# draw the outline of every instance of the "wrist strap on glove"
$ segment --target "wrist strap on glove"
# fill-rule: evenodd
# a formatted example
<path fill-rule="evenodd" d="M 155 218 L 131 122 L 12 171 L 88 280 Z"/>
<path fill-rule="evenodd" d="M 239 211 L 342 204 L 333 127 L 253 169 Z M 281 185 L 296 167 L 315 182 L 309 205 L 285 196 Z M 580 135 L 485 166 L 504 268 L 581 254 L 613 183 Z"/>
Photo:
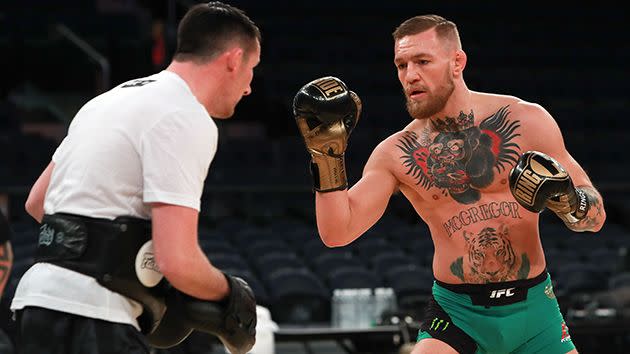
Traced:
<path fill-rule="evenodd" d="M 569 201 L 569 203 L 574 203 L 576 210 L 571 213 L 556 213 L 560 219 L 566 223 L 571 224 L 576 223 L 585 218 L 590 208 L 590 203 L 587 194 L 579 188 L 575 188 L 575 201 Z"/>
<path fill-rule="evenodd" d="M 331 192 L 346 189 L 348 185 L 345 168 L 345 160 L 343 155 L 335 156 L 326 155 L 315 152 L 311 152 L 312 158 L 310 165 L 311 173 L 313 178 L 314 190 L 320 192 Z"/>

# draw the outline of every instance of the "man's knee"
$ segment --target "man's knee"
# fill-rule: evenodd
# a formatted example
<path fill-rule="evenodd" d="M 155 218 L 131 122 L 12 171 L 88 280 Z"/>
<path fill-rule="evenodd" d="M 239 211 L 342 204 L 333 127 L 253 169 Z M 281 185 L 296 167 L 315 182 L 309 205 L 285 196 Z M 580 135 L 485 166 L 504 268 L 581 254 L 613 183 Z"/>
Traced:
<path fill-rule="evenodd" d="M 417 343 L 414 347 L 410 354 L 458 354 L 458 352 L 449 345 L 437 339 L 431 338 L 424 338 Z"/>

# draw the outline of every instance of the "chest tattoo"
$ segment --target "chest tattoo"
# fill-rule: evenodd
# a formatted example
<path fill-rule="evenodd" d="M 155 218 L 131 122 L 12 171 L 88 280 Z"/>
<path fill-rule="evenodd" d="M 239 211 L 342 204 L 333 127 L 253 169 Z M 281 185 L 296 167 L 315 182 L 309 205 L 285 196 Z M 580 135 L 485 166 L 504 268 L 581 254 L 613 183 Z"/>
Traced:
<path fill-rule="evenodd" d="M 519 135 L 520 121 L 507 119 L 510 113 L 506 105 L 479 123 L 479 127 L 474 125 L 474 115 L 472 111 L 468 114 L 461 112 L 458 117 L 448 117 L 436 120 L 433 124 L 433 130 L 438 134 L 423 134 L 420 138 L 416 132 L 406 131 L 397 145 L 404 154 L 400 156 L 403 166 L 407 169 L 406 174 L 411 176 L 416 180 L 416 184 L 428 189 L 434 187 L 441 189 L 444 195 L 449 195 L 456 201 L 463 204 L 472 204 L 480 199 L 479 189 L 489 186 L 495 180 L 495 170 L 500 173 L 516 163 L 520 147 L 512 140 Z"/>

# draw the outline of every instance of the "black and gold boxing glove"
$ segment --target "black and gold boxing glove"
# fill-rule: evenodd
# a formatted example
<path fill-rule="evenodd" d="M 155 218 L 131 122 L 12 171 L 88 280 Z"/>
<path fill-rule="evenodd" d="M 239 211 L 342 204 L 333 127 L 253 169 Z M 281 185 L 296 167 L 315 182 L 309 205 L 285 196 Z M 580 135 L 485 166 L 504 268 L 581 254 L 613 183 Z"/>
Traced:
<path fill-rule="evenodd" d="M 299 131 L 303 137 L 308 151 L 311 156 L 311 173 L 313 177 L 314 189 L 320 192 L 328 192 L 346 189 L 348 185 L 345 169 L 344 153 L 347 147 L 349 135 L 358 122 L 362 106 L 360 98 L 347 88 L 346 84 L 336 77 L 329 76 L 320 78 L 310 82 L 301 88 L 294 97 L 293 106 L 293 111 Z"/>
<path fill-rule="evenodd" d="M 581 190 L 575 187 L 568 173 L 556 160 L 543 153 L 535 151 L 526 151 L 519 159 L 516 164 L 510 172 L 509 179 L 510 189 L 517 202 L 529 211 L 538 213 L 548 208 L 559 216 L 564 222 L 569 224 L 577 222 L 586 216 L 590 207 L 587 195 Z"/>
<path fill-rule="evenodd" d="M 215 335 L 225 346 L 231 354 L 247 354 L 255 344 L 257 319 L 255 296 L 248 284 L 241 278 L 225 274 L 230 288 L 230 292 L 227 298 L 221 301 L 207 301 L 190 296 L 174 288 L 170 289 L 166 299 L 167 310 L 162 320 L 154 332 L 148 335 L 148 341 L 154 348 L 170 348 L 180 343 L 185 339 L 195 330 Z"/>

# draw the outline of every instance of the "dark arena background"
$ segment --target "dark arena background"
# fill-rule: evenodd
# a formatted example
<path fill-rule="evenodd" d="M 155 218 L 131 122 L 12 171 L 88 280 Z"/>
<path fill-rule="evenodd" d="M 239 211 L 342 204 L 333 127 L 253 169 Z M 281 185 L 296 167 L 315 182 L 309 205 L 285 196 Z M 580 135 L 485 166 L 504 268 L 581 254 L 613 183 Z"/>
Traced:
<path fill-rule="evenodd" d="M 426 227 L 403 197 L 394 195 L 383 218 L 361 238 L 345 248 L 327 249 L 318 238 L 314 215 L 314 198 L 306 151 L 291 113 L 292 97 L 303 84 L 321 76 L 334 75 L 345 81 L 364 101 L 363 115 L 350 139 L 346 159 L 349 182 L 356 182 L 370 153 L 379 141 L 406 125 L 409 120 L 393 62 L 392 30 L 402 21 L 414 15 L 435 13 L 457 22 L 468 59 L 465 77 L 470 90 L 510 94 L 542 105 L 558 120 L 568 151 L 582 165 L 604 197 L 608 219 L 600 233 L 573 233 L 546 210 L 541 216 L 541 236 L 555 289 L 572 338 L 581 354 L 630 352 L 630 160 L 628 151 L 630 106 L 628 91 L 630 47 L 627 12 L 608 2 L 556 5 L 551 2 L 437 1 L 337 1 L 237 0 L 227 2 L 245 10 L 263 31 L 262 58 L 252 83 L 253 93 L 241 101 L 232 120 L 217 120 L 220 134 L 218 151 L 207 178 L 200 220 L 200 243 L 214 265 L 248 280 L 262 306 L 268 308 L 277 327 L 272 340 L 275 354 L 404 353 L 417 334 L 419 314 L 432 286 L 431 262 L 433 247 Z M 16 333 L 8 307 L 19 279 L 32 263 L 39 226 L 24 212 L 24 201 L 33 183 L 50 159 L 78 108 L 90 98 L 122 82 L 161 70 L 169 63 L 175 42 L 176 23 L 194 1 L 156 0 L 3 0 L 0 4 L 0 205 L 9 219 L 15 256 L 14 267 L 2 299 L 1 326 L 11 339 Z M 341 288 L 393 289 L 398 305 L 383 313 L 370 327 L 332 327 L 332 290 Z M 177 347 L 155 353 L 222 353 L 222 348 L 214 338 L 197 332 Z"/>

